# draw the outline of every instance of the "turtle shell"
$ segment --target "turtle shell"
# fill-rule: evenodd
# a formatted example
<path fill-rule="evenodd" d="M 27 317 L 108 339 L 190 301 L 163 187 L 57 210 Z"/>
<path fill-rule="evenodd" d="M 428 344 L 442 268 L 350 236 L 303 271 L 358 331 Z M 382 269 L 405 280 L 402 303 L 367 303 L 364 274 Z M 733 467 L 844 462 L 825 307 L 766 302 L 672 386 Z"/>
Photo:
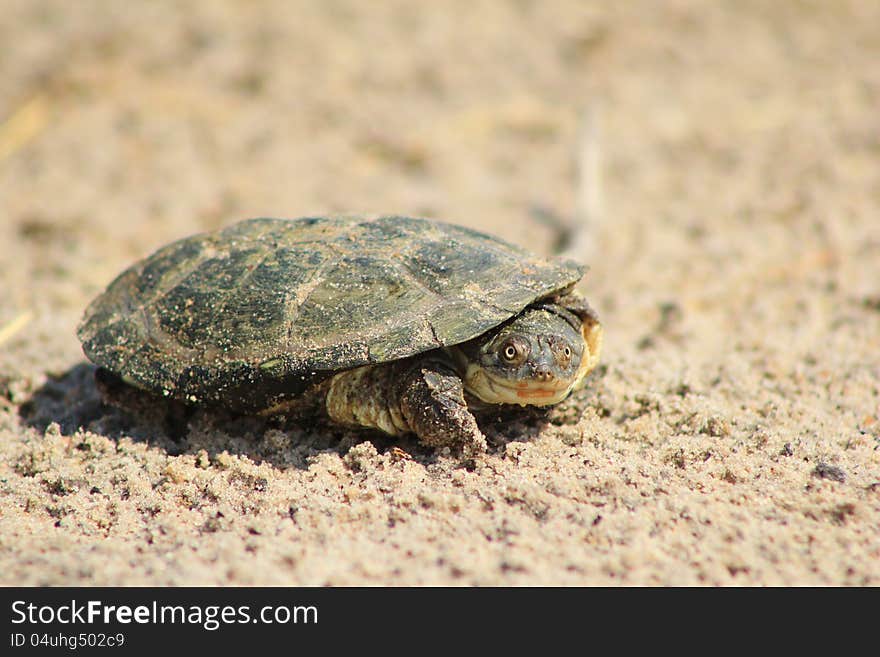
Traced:
<path fill-rule="evenodd" d="M 397 359 L 470 340 L 516 315 L 533 302 L 571 287 L 583 276 L 584 268 L 570 260 L 541 258 L 511 244 L 464 227 L 416 218 L 388 216 L 380 217 L 318 217 L 295 219 L 253 219 L 171 243 L 123 272 L 89 306 L 77 331 L 87 357 L 134 386 L 190 402 L 218 402 L 240 410 L 260 410 L 274 405 L 338 371 Z"/>

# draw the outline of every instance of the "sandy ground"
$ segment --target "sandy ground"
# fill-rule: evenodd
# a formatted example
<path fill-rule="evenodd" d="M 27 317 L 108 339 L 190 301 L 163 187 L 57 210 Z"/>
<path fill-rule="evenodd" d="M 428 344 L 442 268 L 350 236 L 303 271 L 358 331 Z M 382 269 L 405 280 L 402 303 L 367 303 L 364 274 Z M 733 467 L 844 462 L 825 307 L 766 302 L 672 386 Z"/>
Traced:
<path fill-rule="evenodd" d="M 0 584 L 880 585 L 880 85 L 880 5 L 874 2 L 601 3 L 541 2 L 356 3 L 159 2 L 139 3 L 3 0 L 0 17 L 0 356 Z M 555 235 L 535 218 L 534 207 L 569 215 L 574 205 L 573 162 L 581 107 L 601 106 L 604 218 L 582 289 L 602 315 L 607 335 L 602 367 L 587 389 L 557 410 L 547 426 L 523 419 L 486 426 L 493 448 L 473 469 L 409 441 L 309 425 L 282 429 L 251 420 L 224 422 L 198 414 L 182 439 L 102 405 L 74 332 L 84 307 L 124 266 L 172 239 L 244 218 L 352 211 L 427 215 L 483 229 L 547 253 Z"/>

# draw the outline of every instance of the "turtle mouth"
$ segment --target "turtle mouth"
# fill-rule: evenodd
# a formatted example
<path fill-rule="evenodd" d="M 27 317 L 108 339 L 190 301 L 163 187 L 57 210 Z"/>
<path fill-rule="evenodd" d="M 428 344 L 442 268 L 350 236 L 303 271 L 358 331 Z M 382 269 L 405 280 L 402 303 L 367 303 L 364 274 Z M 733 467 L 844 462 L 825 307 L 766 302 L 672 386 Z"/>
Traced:
<path fill-rule="evenodd" d="M 574 382 L 562 380 L 556 377 L 540 381 L 528 378 L 515 381 L 501 378 L 482 368 L 474 368 L 467 375 L 468 390 L 486 402 L 526 405 L 551 405 L 557 403 L 566 397 L 570 391 Z"/>

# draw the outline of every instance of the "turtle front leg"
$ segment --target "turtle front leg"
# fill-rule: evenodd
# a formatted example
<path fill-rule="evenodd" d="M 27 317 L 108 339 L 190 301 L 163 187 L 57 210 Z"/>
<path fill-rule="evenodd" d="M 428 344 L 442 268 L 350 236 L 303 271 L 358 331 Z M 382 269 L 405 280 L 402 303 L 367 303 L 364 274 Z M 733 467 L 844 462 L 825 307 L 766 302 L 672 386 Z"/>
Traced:
<path fill-rule="evenodd" d="M 463 383 L 459 375 L 446 363 L 433 359 L 417 359 L 396 382 L 395 393 L 401 414 L 424 445 L 459 447 L 467 458 L 486 452 L 487 443 L 465 401 Z"/>
<path fill-rule="evenodd" d="M 486 451 L 486 440 L 466 404 L 462 380 L 450 365 L 438 358 L 417 358 L 383 365 L 362 367 L 336 374 L 328 386 L 325 402 L 327 413 L 331 420 L 344 425 L 378 429 L 393 436 L 410 432 L 415 433 L 423 445 L 460 447 L 467 458 Z"/>

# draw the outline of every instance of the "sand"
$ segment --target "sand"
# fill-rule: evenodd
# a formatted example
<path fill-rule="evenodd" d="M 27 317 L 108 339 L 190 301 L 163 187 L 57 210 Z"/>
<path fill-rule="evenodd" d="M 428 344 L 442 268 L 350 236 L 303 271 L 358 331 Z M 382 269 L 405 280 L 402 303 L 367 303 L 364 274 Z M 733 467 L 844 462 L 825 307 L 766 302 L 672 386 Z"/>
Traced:
<path fill-rule="evenodd" d="M 6 0 L 0 26 L 0 162 L 0 585 L 160 585 L 880 585 L 880 66 L 880 6 L 875 2 L 591 3 L 574 2 L 324 3 L 159 2 L 136 3 Z M 542 422 L 526 417 L 488 423 L 491 451 L 472 466 L 409 441 L 312 424 L 289 427 L 196 414 L 182 437 L 102 405 L 74 331 L 85 305 L 124 267 L 170 240 L 249 217 L 342 212 L 398 213 L 433 217 L 485 230 L 544 254 L 553 251 L 554 231 L 536 219 L 536 208 L 569 217 L 575 205 L 574 166 L 580 111 L 598 106 L 601 121 L 603 221 L 596 230 L 582 290 L 601 314 L 607 332 L 602 365 L 585 389 Z"/>

